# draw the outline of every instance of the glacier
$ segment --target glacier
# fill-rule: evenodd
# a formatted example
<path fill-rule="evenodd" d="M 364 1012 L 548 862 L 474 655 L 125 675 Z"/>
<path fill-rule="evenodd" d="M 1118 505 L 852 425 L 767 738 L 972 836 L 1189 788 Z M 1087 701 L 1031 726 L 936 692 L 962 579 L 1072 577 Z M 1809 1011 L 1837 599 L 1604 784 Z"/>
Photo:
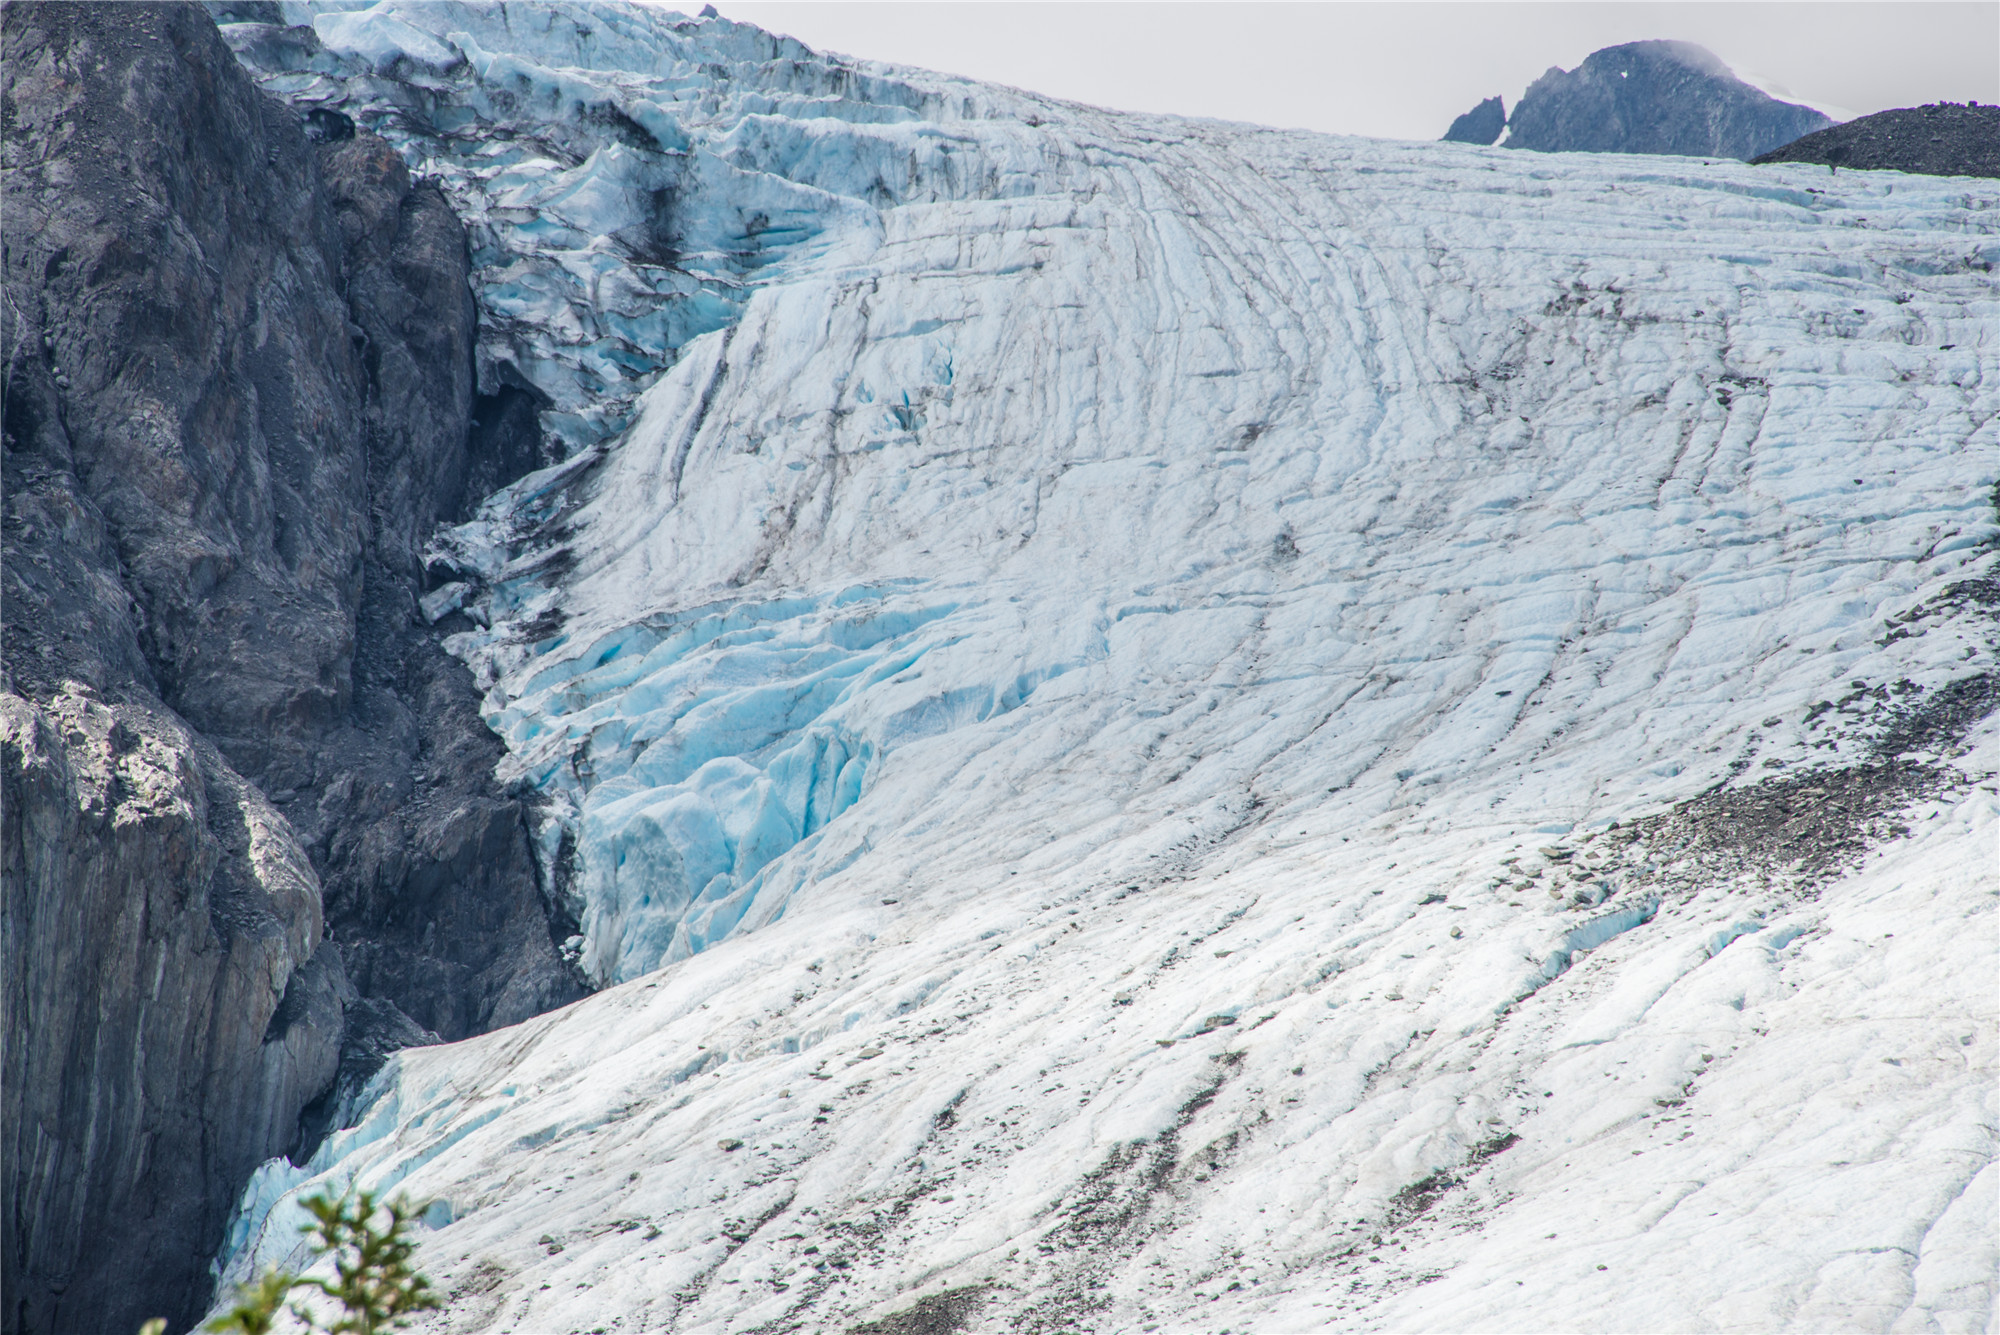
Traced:
<path fill-rule="evenodd" d="M 298 1193 L 357 1181 L 431 1206 L 420 1261 L 453 1299 L 432 1330 L 869 1329 L 1989 1329 L 1996 1320 L 1995 560 L 2000 459 L 2000 193 L 1987 181 L 1370 141 L 1107 111 L 829 55 L 730 21 L 620 5 L 280 5 L 285 25 L 225 21 L 223 33 L 268 90 L 379 131 L 445 190 L 474 233 L 482 383 L 533 386 L 568 458 L 503 490 L 433 546 L 432 614 L 477 677 L 511 777 L 548 795 L 543 855 L 579 898 L 578 958 L 604 991 L 513 1029 L 392 1059 L 305 1166 L 273 1161 L 249 1188 L 217 1272 L 233 1280 L 292 1252 Z"/>

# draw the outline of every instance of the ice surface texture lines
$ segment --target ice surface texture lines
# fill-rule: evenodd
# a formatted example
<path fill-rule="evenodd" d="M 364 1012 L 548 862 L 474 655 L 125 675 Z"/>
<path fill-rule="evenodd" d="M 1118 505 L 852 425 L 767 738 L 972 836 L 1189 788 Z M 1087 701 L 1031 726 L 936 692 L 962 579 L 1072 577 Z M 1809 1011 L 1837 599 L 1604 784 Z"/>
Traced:
<path fill-rule="evenodd" d="M 598 431 L 564 470 L 522 481 L 444 543 L 477 626 L 458 635 L 518 774 L 568 804 L 592 971 L 624 986 L 500 1036 L 399 1058 L 362 1123 L 310 1169 L 448 1198 L 435 1264 L 515 1327 L 823 1328 L 875 1317 L 935 1291 L 977 1288 L 992 1326 L 1304 1329 L 1358 1318 L 1395 1328 L 1976 1326 L 1992 1308 L 1973 1218 L 1991 1194 L 1993 1015 L 1960 986 L 1991 939 L 1989 797 L 1961 784 L 1912 817 L 1910 838 L 1808 900 L 1727 879 L 1651 899 L 1661 867 L 1538 849 L 1716 788 L 1870 760 L 1870 736 L 1828 722 L 1858 688 L 1918 702 L 1973 688 L 1994 670 L 1991 629 L 1961 591 L 1993 563 L 2000 226 L 1991 184 L 1618 157 L 1548 160 L 1455 145 L 1402 146 L 1107 113 L 773 48 L 716 19 L 648 29 L 686 83 L 675 125 L 718 164 L 701 207 L 723 217 L 733 192 L 818 192 L 826 239 L 742 277 L 712 327 L 645 343 L 625 429 Z M 510 10 L 473 35 L 483 52 L 553 68 L 594 60 Z M 243 1219 L 236 1268 L 282 1244 L 275 1176 Z M 1990 729 L 1968 759 L 1953 741 L 1923 763 L 1990 769 Z M 781 104 L 777 85 L 841 94 Z"/>
<path fill-rule="evenodd" d="M 509 574 L 460 645 L 495 685 L 491 716 L 536 781 L 563 789 L 576 806 L 590 968 L 622 979 L 778 912 L 796 887 L 871 843 L 865 829 L 936 825 L 993 798 L 991 759 L 1024 744 L 1105 776 L 1071 816 L 1096 840 L 1201 799 L 1238 807 L 1386 779 L 1377 801 L 1522 767 L 1577 721 L 1638 739 L 1628 762 L 1568 799 L 1614 806 L 1685 767 L 1720 772 L 1753 730 L 1716 705 L 1807 696 L 1833 679 L 1802 637 L 1854 625 L 1958 568 L 1991 521 L 1972 456 L 1992 439 L 1990 233 L 1964 190 L 1876 181 L 1850 191 L 1669 162 L 1511 166 L 1484 155 L 1105 116 L 912 72 L 857 69 L 743 27 L 623 9 L 383 5 L 311 16 L 320 42 L 379 73 L 286 88 L 361 104 L 493 224 L 509 273 L 541 252 L 510 229 L 570 217 L 574 242 L 631 267 L 630 229 L 648 221 L 712 239 L 793 199 L 820 242 L 748 277 L 739 264 L 710 323 L 630 325 L 619 338 L 659 381 L 619 448 L 488 568 Z M 568 184 L 518 163 L 526 139 L 580 153 L 608 107 L 653 124 L 656 153 L 604 138 Z M 781 855 L 851 803 L 911 732 L 935 739 L 869 821 Z M 523 321 L 539 340 L 607 307 L 588 282 Z M 607 378 L 542 373 L 514 362 L 556 398 L 605 413 Z M 643 161 L 683 182 L 657 210 L 608 163 Z M 504 315 L 512 289 L 486 284 L 485 309 Z M 578 250 L 542 256 L 573 274 Z"/>
<path fill-rule="evenodd" d="M 762 290 L 735 326 L 704 338 L 644 399 L 635 429 L 567 498 L 563 575 L 458 644 L 494 681 L 493 718 L 537 779 L 577 789 L 595 968 L 630 977 L 611 919 L 647 968 L 665 943 L 639 917 L 690 896 L 743 897 L 726 917 L 764 922 L 804 883 L 912 830 L 982 826 L 980 841 L 888 863 L 928 884 L 956 856 L 964 873 L 1065 837 L 1096 847 L 1180 812 L 1246 813 L 1359 786 L 1377 807 L 1492 783 L 1491 801 L 1575 729 L 1618 744 L 1618 764 L 1549 763 L 1527 799 L 1543 819 L 1577 820 L 1723 776 L 1746 754 L 1790 764 L 1806 755 L 1804 729 L 1752 738 L 1773 708 L 1823 694 L 1845 669 L 1816 651 L 1949 580 L 1991 531 L 1977 454 L 1993 423 L 1977 325 L 1992 312 L 1978 236 L 1953 237 L 1960 272 L 1932 276 L 1940 304 L 1898 303 L 1938 242 L 1851 221 L 1877 200 L 1831 205 L 1694 179 L 1572 180 L 1387 150 L 1210 129 L 1134 160 L 1081 133 L 1063 156 L 1104 165 L 1091 195 L 895 209 L 868 266 Z M 744 836 L 620 833 L 671 791 L 720 831 L 767 820 L 758 779 L 710 761 L 777 758 L 814 792 L 866 752 L 857 816 L 788 859 L 738 862 Z M 672 893 L 641 905 L 617 883 L 637 841 L 675 849 L 689 871 L 639 864 Z M 796 796 L 751 842 L 775 850 L 812 823 Z M 1968 224 L 1969 210 L 1884 194 L 1880 206 L 1939 212 L 1919 226 Z M 1942 642 L 1912 680 L 1932 686 L 1956 671 Z M 526 645 L 519 627 L 554 610 L 561 632 Z M 1835 320 L 1854 337 L 1811 335 Z"/>

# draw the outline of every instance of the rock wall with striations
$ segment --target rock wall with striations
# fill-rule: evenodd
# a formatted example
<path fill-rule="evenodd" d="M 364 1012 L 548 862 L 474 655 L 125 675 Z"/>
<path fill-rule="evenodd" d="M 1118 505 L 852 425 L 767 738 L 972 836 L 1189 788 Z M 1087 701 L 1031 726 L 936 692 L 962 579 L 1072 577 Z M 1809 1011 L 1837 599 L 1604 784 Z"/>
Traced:
<path fill-rule="evenodd" d="M 184 1324 L 206 1301 L 209 1261 L 240 1186 L 256 1163 L 312 1138 L 334 1091 L 399 1044 L 482 1032 L 581 995 L 554 942 L 570 930 L 532 857 L 523 802 L 491 779 L 499 745 L 479 720 L 472 684 L 417 616 L 422 538 L 534 455 L 532 417 L 475 397 L 465 235 L 449 207 L 380 140 L 334 122 L 310 126 L 253 87 L 199 6 L 12 4 L 4 9 L 4 254 L 4 693 L 0 693 L 0 962 L 5 969 L 0 1161 L 0 1322 L 7 1331 L 122 1331 L 157 1313 Z"/>

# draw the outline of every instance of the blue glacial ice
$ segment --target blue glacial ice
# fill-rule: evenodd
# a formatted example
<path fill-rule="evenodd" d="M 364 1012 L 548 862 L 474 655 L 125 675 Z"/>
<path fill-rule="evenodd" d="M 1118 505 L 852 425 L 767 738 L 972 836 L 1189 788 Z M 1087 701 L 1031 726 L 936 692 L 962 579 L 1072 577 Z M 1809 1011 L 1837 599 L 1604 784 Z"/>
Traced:
<path fill-rule="evenodd" d="M 312 4 L 289 0 L 277 7 L 284 24 L 225 21 L 222 32 L 267 89 L 300 106 L 339 110 L 392 141 L 417 173 L 440 184 L 471 231 L 481 323 L 477 358 L 482 389 L 525 381 L 553 401 L 544 426 L 573 451 L 605 439 L 627 422 L 633 400 L 692 338 L 732 323 L 755 288 L 808 267 L 863 260 L 880 238 L 879 208 L 936 196 L 940 188 L 1026 193 L 1037 186 L 1028 159 L 995 162 L 936 121 L 979 111 L 887 75 L 820 59 L 797 42 L 723 20 L 695 20 L 663 9 L 572 3 L 528 7 L 429 0 Z"/>
<path fill-rule="evenodd" d="M 1727 875 L 1652 895 L 1645 865 L 1605 871 L 1601 830 L 1713 789 L 1873 762 L 1871 734 L 1832 704 L 1871 682 L 1918 700 L 1980 684 L 1995 658 L 1963 595 L 1993 567 L 2000 385 L 1993 183 L 1364 141 L 1110 112 L 822 55 L 740 25 L 638 7 L 391 4 L 284 10 L 313 34 L 232 23 L 236 49 L 284 97 L 345 108 L 442 182 L 477 233 L 483 374 L 536 384 L 572 450 L 436 540 L 432 615 L 449 616 L 516 777 L 549 795 L 543 854 L 571 864 L 589 969 L 617 987 L 499 1034 L 398 1055 L 309 1170 L 268 1169 L 247 1199 L 229 1273 L 287 1244 L 282 1203 L 310 1183 L 398 1184 L 451 1210 L 421 1255 L 441 1284 L 493 1289 L 493 1327 L 848 1328 L 909 1307 L 912 1286 L 990 1286 L 991 1325 L 1063 1325 L 1043 1304 L 1086 1293 L 1108 1328 L 1976 1328 L 1991 1315 L 1993 1012 L 1990 989 L 1992 785 L 1943 799 L 1804 903 Z M 1049 1246 L 1120 1181 L 1140 1230 L 1104 1246 Z M 871 1248 L 829 1289 L 813 1266 L 863 1226 Z M 1407 1219 L 1408 1186 L 1463 1179 L 1430 1215 Z M 1993 725 L 1945 763 L 1991 774 Z M 1553 835 L 1583 863 L 1530 858 Z"/>
<path fill-rule="evenodd" d="M 1975 262 L 1990 249 L 1962 199 L 1889 181 L 1804 190 L 1786 176 L 1652 160 L 1537 161 L 1499 173 L 1490 158 L 1090 112 L 964 81 L 826 57 L 744 25 L 636 7 L 383 3 L 284 10 L 296 30 L 233 23 L 230 38 L 275 93 L 349 111 L 441 183 L 474 230 L 483 376 L 535 384 L 571 457 L 505 490 L 435 548 L 434 614 L 461 608 L 479 625 L 451 642 L 475 670 L 513 773 L 551 795 L 541 846 L 553 869 L 571 835 L 586 968 L 620 981 L 776 919 L 800 892 L 868 856 L 878 830 L 940 828 L 981 782 L 983 749 L 1009 730 L 1175 804 L 1201 796 L 1222 811 L 1379 780 L 1402 802 L 1533 754 L 1599 701 L 1646 737 L 1628 779 L 1684 782 L 1755 741 L 1725 667 L 1749 627 L 1799 644 L 1750 668 L 1769 699 L 1805 698 L 1854 665 L 1803 655 L 1946 577 L 1990 528 L 1977 485 L 1935 440 L 1990 430 L 1959 270 L 1912 277 L 1935 228 Z M 1891 388 L 1918 339 L 1961 349 L 1920 370 L 1922 391 Z M 903 751 L 911 768 L 869 821 L 848 822 Z M 1897 513 L 1877 515 L 1854 473 L 1899 486 Z"/>
<path fill-rule="evenodd" d="M 483 660 L 487 686 L 531 653 L 578 650 L 563 634 L 524 648 L 515 627 L 559 603 L 537 535 L 560 517 L 569 486 L 631 420 L 638 396 L 705 334 L 728 333 L 756 289 L 864 265 L 883 240 L 882 209 L 964 197 L 1005 198 L 1045 192 L 1061 178 L 1012 119 L 991 119 L 1013 99 L 995 90 L 922 84 L 823 58 L 751 27 L 640 9 L 575 5 L 530 8 L 386 0 L 381 4 L 283 5 L 288 30 L 237 22 L 223 30 L 268 88 L 300 105 L 340 109 L 391 139 L 418 172 L 442 184 L 473 233 L 481 387 L 526 381 L 550 400 L 543 425 L 572 452 L 566 463 L 509 488 L 436 548 L 436 566 L 455 574 L 424 601 L 432 619 L 463 609 L 491 630 L 457 637 L 457 651 Z M 565 819 L 574 826 L 586 968 L 603 981 L 630 977 L 779 913 L 798 876 L 764 873 L 858 799 L 882 748 L 1008 709 L 1071 664 L 1030 648 L 1007 678 L 900 703 L 886 716 L 857 702 L 965 632 L 928 628 L 956 608 L 949 589 L 919 594 L 892 580 L 809 594 L 665 611 L 606 633 L 560 665 L 537 671 L 490 719 L 516 752 L 515 767 L 558 799 L 540 846 L 553 864 Z M 878 437 L 907 436 L 952 389 L 951 347 L 934 319 L 898 331 L 917 349 L 911 384 L 852 383 L 851 396 Z"/>

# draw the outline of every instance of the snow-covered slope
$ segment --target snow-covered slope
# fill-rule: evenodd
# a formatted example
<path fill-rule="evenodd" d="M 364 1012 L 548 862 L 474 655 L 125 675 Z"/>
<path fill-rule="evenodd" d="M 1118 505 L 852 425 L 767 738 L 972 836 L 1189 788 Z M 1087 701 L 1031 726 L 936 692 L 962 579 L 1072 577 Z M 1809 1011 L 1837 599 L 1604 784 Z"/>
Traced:
<path fill-rule="evenodd" d="M 247 24 L 225 29 L 269 87 L 381 128 L 479 225 L 485 375 L 537 384 L 578 454 L 500 495 L 438 549 L 459 575 L 431 603 L 479 623 L 457 634 L 519 773 L 555 799 L 544 845 L 583 899 L 583 962 L 612 988 L 569 1010 L 465 1044 L 402 1053 L 307 1169 L 274 1162 L 251 1188 L 224 1268 L 234 1276 L 291 1245 L 289 1190 L 353 1179 L 437 1200 L 421 1261 L 455 1299 L 436 1330 L 833 1329 L 903 1311 L 886 1329 L 1981 1328 L 1994 1322 L 1994 580 L 2000 225 L 1992 183 L 1375 143 L 1095 111 L 943 78 L 828 59 L 731 23 L 640 10 L 389 5 L 314 14 L 315 40 Z"/>

